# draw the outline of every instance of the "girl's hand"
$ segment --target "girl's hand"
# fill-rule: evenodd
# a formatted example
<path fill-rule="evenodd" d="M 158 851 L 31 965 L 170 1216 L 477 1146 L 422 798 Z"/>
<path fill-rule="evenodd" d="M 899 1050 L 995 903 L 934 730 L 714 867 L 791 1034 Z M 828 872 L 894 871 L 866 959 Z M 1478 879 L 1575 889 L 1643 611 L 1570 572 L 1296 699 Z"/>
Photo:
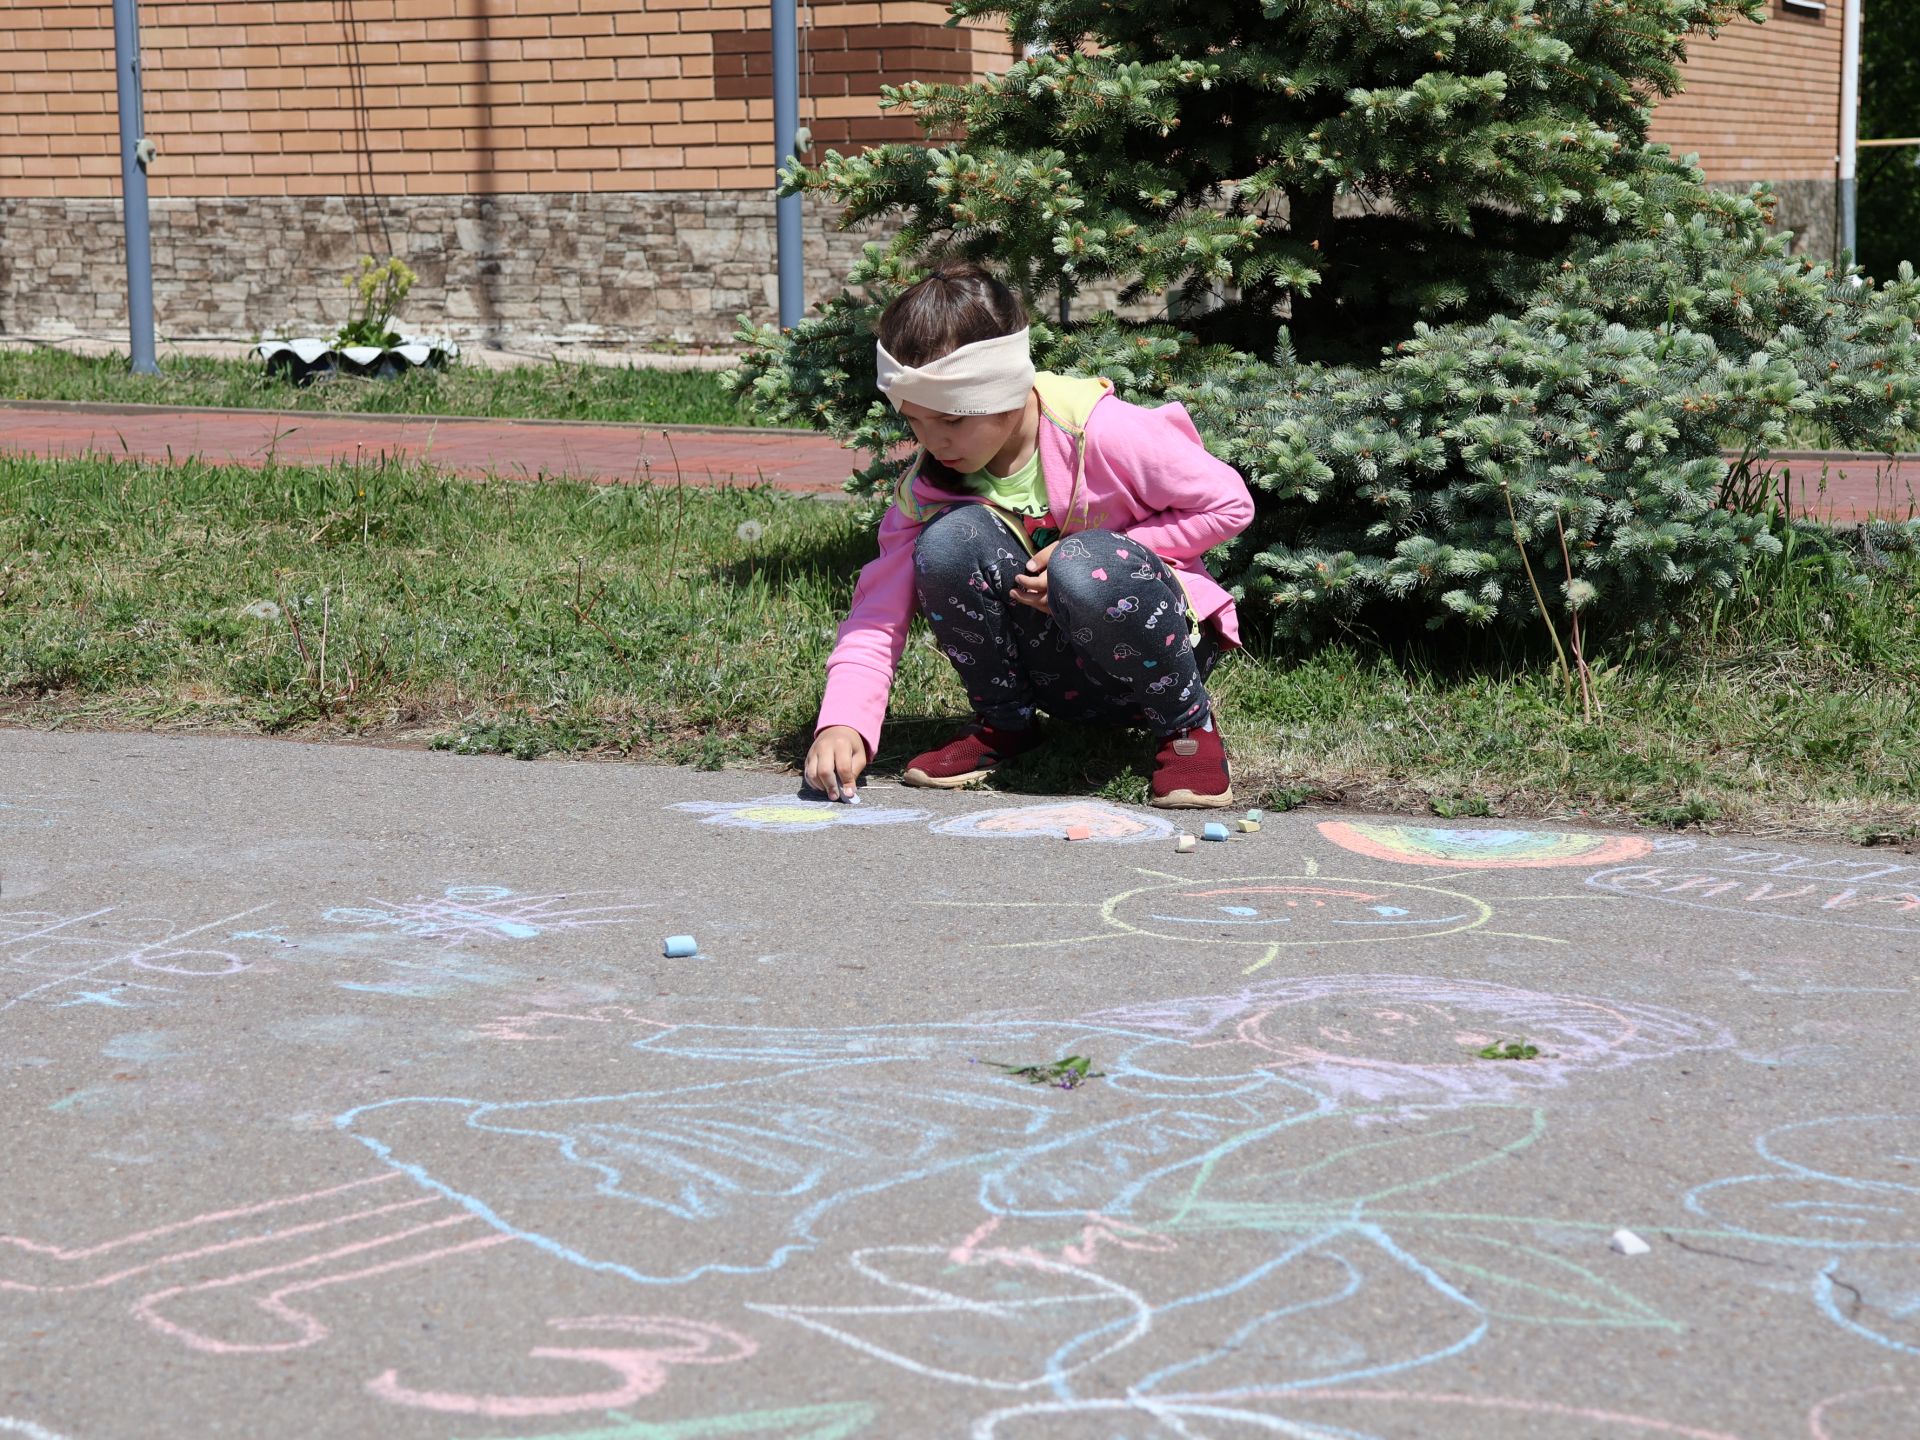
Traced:
<path fill-rule="evenodd" d="M 1048 569 L 1051 557 L 1059 542 L 1055 541 L 1037 551 L 1026 564 L 1026 574 L 1016 576 L 1010 598 L 1013 602 L 1029 606 L 1045 614 L 1051 614 L 1048 596 Z"/>
<path fill-rule="evenodd" d="M 842 725 L 831 725 L 819 730 L 805 759 L 804 778 L 808 785 L 836 801 L 856 795 L 856 780 L 868 763 L 865 742 L 854 728 Z"/>

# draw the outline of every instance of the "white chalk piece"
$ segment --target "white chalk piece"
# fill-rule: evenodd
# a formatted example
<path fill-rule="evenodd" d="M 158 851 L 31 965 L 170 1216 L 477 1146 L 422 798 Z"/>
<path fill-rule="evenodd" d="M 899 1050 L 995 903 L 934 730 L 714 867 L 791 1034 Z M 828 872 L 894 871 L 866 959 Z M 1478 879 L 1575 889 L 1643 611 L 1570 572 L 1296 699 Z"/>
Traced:
<path fill-rule="evenodd" d="M 1189 853 L 1196 849 L 1197 841 L 1194 835 L 1187 833 L 1181 833 L 1176 838 L 1176 853 Z"/>
<path fill-rule="evenodd" d="M 1610 1240 L 1610 1248 L 1619 1254 L 1631 1256 L 1649 1253 L 1652 1248 L 1649 1244 L 1631 1231 L 1623 1228 L 1615 1231 Z"/>
<path fill-rule="evenodd" d="M 695 938 L 689 935 L 667 936 L 663 943 L 663 955 L 668 958 L 682 958 L 691 957 L 697 954 L 698 948 Z"/>
<path fill-rule="evenodd" d="M 845 804 L 857 806 L 862 803 L 860 798 L 857 792 L 849 790 L 843 794 L 842 799 Z"/>
<path fill-rule="evenodd" d="M 1244 833 L 1255 833 L 1261 829 L 1261 823 L 1256 819 L 1242 819 L 1237 822 L 1237 829 Z"/>
<path fill-rule="evenodd" d="M 1210 822 L 1205 825 L 1202 834 L 1204 839 L 1211 841 L 1225 841 L 1228 837 L 1228 832 L 1224 824 L 1216 822 Z"/>

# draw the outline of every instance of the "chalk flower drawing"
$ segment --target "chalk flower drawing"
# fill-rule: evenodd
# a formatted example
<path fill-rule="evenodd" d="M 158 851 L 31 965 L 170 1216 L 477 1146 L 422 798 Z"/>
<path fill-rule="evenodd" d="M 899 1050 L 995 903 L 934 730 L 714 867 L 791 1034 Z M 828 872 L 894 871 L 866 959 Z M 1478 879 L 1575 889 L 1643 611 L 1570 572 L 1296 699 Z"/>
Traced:
<path fill-rule="evenodd" d="M 1177 825 L 1163 816 L 1142 813 L 1098 801 L 1073 801 L 991 809 L 936 821 L 929 828 L 935 833 L 981 839 L 1064 839 L 1070 826 L 1086 827 L 1089 841 L 1112 844 L 1139 843 L 1165 839 L 1176 833 Z"/>
<path fill-rule="evenodd" d="M 804 800 L 788 793 L 738 801 L 690 801 L 677 803 L 667 808 L 705 816 L 703 823 L 781 833 L 819 830 L 836 826 L 873 826 L 917 822 L 928 817 L 924 810 L 886 808 L 867 803 L 855 807 L 840 802 Z"/>
<path fill-rule="evenodd" d="M 1454 870 L 1603 866 L 1643 856 L 1653 851 L 1654 841 L 1636 836 L 1487 828 L 1470 829 L 1339 821 L 1318 824 L 1320 835 L 1346 850 L 1380 860 Z"/>
<path fill-rule="evenodd" d="M 413 938 L 435 940 L 449 946 L 503 940 L 530 940 L 554 933 L 634 923 L 646 917 L 636 913 L 654 906 L 625 898 L 627 892 L 608 891 L 521 895 L 506 887 L 487 885 L 449 886 L 441 897 L 416 896 L 406 902 L 372 899 L 362 906 L 329 908 L 322 917 L 330 923 L 396 932 Z"/>
<path fill-rule="evenodd" d="M 1851 1333 L 1897 1353 L 1920 1358 L 1920 1114 L 1887 1114 L 1827 1118 L 1780 1126 L 1757 1137 L 1753 1147 L 1770 1168 L 1751 1174 L 1720 1179 L 1690 1190 L 1684 1200 L 1689 1210 L 1718 1224 L 1735 1237 L 1797 1251 L 1817 1267 L 1806 1282 L 1822 1314 Z"/>

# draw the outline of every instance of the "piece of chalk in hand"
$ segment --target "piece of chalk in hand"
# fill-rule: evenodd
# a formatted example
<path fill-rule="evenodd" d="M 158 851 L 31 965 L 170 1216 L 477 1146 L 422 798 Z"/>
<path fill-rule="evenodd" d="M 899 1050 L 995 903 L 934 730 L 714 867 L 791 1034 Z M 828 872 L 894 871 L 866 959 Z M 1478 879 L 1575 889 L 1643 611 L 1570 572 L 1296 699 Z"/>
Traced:
<path fill-rule="evenodd" d="M 1090 827 L 1083 825 L 1069 825 L 1065 831 L 1065 838 L 1070 841 L 1081 841 L 1089 839 L 1092 833 Z"/>
<path fill-rule="evenodd" d="M 1189 833 L 1180 833 L 1176 839 L 1176 853 L 1188 853 L 1195 850 L 1197 842 L 1195 836 Z"/>
<path fill-rule="evenodd" d="M 1258 832 L 1261 827 L 1260 822 L 1255 819 L 1242 819 L 1237 822 L 1237 829 L 1244 833 L 1251 833 Z"/>
<path fill-rule="evenodd" d="M 663 943 L 663 955 L 668 958 L 684 958 L 696 955 L 698 951 L 697 943 L 694 937 L 689 935 L 676 935 L 666 937 Z"/>
<path fill-rule="evenodd" d="M 859 805 L 861 802 L 858 792 L 848 788 L 840 797 L 843 802 L 849 805 Z"/>
<path fill-rule="evenodd" d="M 1645 1254 L 1650 1252 L 1652 1246 L 1631 1231 L 1623 1228 L 1615 1231 L 1610 1240 L 1610 1248 L 1621 1255 L 1631 1256 Z"/>
<path fill-rule="evenodd" d="M 1203 838 L 1209 841 L 1225 841 L 1228 837 L 1228 832 L 1224 824 L 1216 822 L 1210 822 L 1204 826 L 1202 834 Z"/>

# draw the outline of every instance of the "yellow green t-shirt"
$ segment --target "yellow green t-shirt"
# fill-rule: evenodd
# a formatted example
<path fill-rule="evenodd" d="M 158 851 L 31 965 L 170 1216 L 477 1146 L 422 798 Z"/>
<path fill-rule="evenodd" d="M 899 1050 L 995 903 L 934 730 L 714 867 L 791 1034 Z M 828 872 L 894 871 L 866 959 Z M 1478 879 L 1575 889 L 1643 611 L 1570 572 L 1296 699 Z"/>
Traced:
<path fill-rule="evenodd" d="M 984 467 L 964 476 L 968 488 L 1004 509 L 1022 516 L 1037 519 L 1047 516 L 1049 504 L 1040 464 L 1040 455 L 1037 447 L 1025 463 L 1008 476 L 997 476 Z"/>

